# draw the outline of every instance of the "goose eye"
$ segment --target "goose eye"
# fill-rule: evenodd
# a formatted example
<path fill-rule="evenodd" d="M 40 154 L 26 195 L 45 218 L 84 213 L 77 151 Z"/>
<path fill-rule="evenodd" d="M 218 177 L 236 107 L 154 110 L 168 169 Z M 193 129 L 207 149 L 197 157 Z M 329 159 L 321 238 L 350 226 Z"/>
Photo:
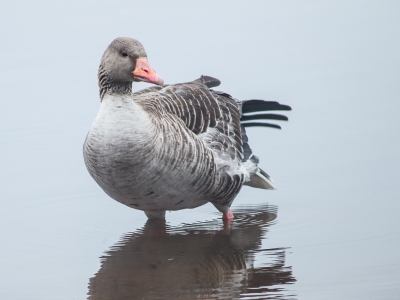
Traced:
<path fill-rule="evenodd" d="M 120 53 L 123 54 L 121 55 L 125 57 L 129 55 L 125 52 Z"/>

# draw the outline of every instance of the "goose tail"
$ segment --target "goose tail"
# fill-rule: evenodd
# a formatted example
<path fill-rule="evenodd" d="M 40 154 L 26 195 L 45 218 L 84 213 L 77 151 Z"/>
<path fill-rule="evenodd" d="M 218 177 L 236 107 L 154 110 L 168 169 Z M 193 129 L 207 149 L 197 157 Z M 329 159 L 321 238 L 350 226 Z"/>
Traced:
<path fill-rule="evenodd" d="M 253 127 L 269 127 L 278 129 L 282 129 L 279 125 L 270 123 L 264 121 L 269 120 L 287 121 L 288 119 L 286 116 L 278 114 L 262 113 L 266 111 L 287 111 L 291 110 L 291 106 L 284 105 L 274 101 L 256 100 L 246 100 L 237 102 L 241 110 L 241 127 L 243 147 L 243 158 L 242 163 L 247 164 L 252 161 L 254 167 L 250 175 L 249 180 L 244 183 L 245 185 L 257 188 L 272 190 L 276 189 L 274 182 L 270 176 L 265 171 L 258 167 L 259 160 L 258 157 L 253 154 L 248 142 L 248 138 L 246 134 L 246 128 Z"/>
<path fill-rule="evenodd" d="M 255 174 L 250 175 L 250 181 L 245 182 L 244 185 L 251 186 L 251 187 L 264 189 L 271 190 L 275 190 L 277 189 L 271 177 L 264 171 L 260 168 L 258 168 Z"/>

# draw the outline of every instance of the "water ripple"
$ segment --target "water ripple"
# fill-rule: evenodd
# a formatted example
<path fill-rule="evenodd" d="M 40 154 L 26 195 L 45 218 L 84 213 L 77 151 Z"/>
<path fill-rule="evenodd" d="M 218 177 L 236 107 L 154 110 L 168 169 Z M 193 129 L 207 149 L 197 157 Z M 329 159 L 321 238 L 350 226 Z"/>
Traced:
<path fill-rule="evenodd" d="M 287 286 L 295 282 L 291 267 L 285 266 L 286 248 L 261 249 L 261 241 L 267 233 L 269 227 L 273 225 L 277 215 L 277 208 L 273 206 L 263 205 L 240 207 L 235 211 L 235 221 L 231 224 L 218 219 L 177 226 L 171 226 L 162 221 L 149 220 L 142 229 L 126 234 L 101 257 L 101 268 L 89 282 L 89 300 L 112 299 L 275 299 L 293 299 L 293 295 Z M 262 258 L 261 266 L 254 267 L 255 254 Z"/>

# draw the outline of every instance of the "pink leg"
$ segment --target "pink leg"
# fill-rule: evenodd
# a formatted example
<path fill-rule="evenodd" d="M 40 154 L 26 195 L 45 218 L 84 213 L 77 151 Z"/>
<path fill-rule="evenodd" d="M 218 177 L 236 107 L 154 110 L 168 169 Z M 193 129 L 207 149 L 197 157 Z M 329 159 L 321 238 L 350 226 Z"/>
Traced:
<path fill-rule="evenodd" d="M 221 217 L 225 220 L 231 220 L 235 217 L 234 216 L 231 210 L 229 208 L 228 212 L 224 213 L 223 212 L 223 217 Z"/>

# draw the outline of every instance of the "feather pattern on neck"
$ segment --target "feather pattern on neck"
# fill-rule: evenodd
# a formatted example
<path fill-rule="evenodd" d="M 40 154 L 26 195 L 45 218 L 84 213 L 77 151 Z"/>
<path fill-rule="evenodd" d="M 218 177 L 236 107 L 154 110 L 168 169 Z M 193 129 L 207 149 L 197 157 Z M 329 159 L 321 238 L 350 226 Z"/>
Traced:
<path fill-rule="evenodd" d="M 98 81 L 100 97 L 101 101 L 103 101 L 104 96 L 107 94 L 130 94 L 132 91 L 132 83 L 130 82 L 119 83 L 113 82 L 112 78 L 110 76 L 106 71 L 103 65 L 101 64 L 98 71 Z"/>

